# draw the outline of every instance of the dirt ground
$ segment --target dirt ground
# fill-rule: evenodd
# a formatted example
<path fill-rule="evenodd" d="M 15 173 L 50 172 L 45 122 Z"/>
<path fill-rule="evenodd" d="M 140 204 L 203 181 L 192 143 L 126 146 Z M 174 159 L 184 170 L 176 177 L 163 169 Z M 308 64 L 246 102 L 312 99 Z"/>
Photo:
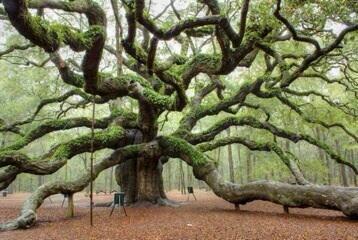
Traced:
<path fill-rule="evenodd" d="M 52 197 L 52 204 L 48 199 L 38 212 L 38 222 L 36 226 L 28 230 L 22 230 L 0 233 L 0 240 L 7 240 L 14 239 L 18 240 L 27 239 L 45 240 L 60 239 L 142 239 L 235 239 L 293 239 L 358 239 L 358 221 L 349 220 L 340 213 L 334 211 L 310 209 L 290 209 L 290 214 L 284 214 L 281 206 L 265 202 L 258 201 L 242 206 L 240 211 L 235 210 L 234 206 L 217 197 L 212 192 L 196 191 L 197 201 L 192 198 L 187 202 L 187 196 L 174 191 L 168 193 L 169 198 L 178 201 L 183 201 L 185 204 L 178 208 L 160 207 L 138 207 L 134 208 L 128 207 L 126 209 L 129 216 L 125 217 L 123 212 L 117 209 L 110 218 L 110 208 L 94 208 L 94 227 L 89 227 L 89 199 L 82 194 L 75 195 L 76 215 L 72 220 L 65 217 L 65 208 L 61 208 L 63 197 L 58 195 Z M 29 194 L 23 193 L 17 193 L 4 198 L 0 196 L 0 223 L 18 216 L 20 205 Z M 100 194 L 93 197 L 96 203 L 110 201 L 114 196 Z"/>

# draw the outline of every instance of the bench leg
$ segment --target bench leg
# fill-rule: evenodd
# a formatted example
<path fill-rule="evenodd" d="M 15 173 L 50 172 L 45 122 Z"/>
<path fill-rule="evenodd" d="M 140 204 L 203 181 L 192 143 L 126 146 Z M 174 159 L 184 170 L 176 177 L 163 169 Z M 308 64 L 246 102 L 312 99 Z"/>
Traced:
<path fill-rule="evenodd" d="M 63 199 L 61 207 L 65 206 L 64 205 L 64 203 L 66 199 L 64 196 L 64 199 Z"/>
<path fill-rule="evenodd" d="M 125 216 L 128 216 L 126 212 L 126 210 L 124 206 L 122 206 L 123 210 L 124 210 Z"/>
<path fill-rule="evenodd" d="M 111 211 L 110 216 L 112 215 L 115 208 L 116 204 L 114 204 Z"/>
<path fill-rule="evenodd" d="M 288 206 L 284 206 L 284 212 L 287 214 L 289 214 L 289 207 Z"/>

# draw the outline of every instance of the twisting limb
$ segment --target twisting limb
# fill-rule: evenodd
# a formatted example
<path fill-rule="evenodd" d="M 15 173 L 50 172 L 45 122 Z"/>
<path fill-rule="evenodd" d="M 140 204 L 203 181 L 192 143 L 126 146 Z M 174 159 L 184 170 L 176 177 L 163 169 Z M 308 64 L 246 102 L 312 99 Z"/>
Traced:
<path fill-rule="evenodd" d="M 91 135 L 88 134 L 58 145 L 52 148 L 49 152 L 38 158 L 34 159 L 16 151 L 5 150 L 0 152 L 0 167 L 11 166 L 15 166 L 23 172 L 41 175 L 47 175 L 55 172 L 65 164 L 67 160 L 81 153 L 88 152 L 91 145 Z M 111 127 L 94 135 L 94 150 L 99 150 L 105 148 L 113 148 L 130 143 L 133 139 L 134 135 L 134 131 L 126 131 L 119 127 Z"/>
<path fill-rule="evenodd" d="M 240 24 L 240 28 L 239 33 L 237 39 L 234 43 L 234 47 L 236 47 L 240 46 L 245 34 L 246 30 L 246 24 L 248 12 L 249 8 L 250 0 L 243 0 L 243 5 L 241 9 Z"/>
<path fill-rule="evenodd" d="M 17 129 L 17 127 L 26 124 L 33 122 L 36 117 L 43 108 L 48 105 L 54 103 L 58 103 L 62 102 L 71 97 L 78 95 L 87 100 L 89 99 L 89 95 L 88 95 L 81 90 L 79 89 L 74 89 L 58 97 L 46 99 L 41 100 L 39 104 L 37 105 L 36 109 L 33 114 L 29 117 L 27 119 L 15 122 L 9 125 L 0 126 L 0 132 L 11 131 L 13 131 L 13 129 Z M 97 99 L 97 102 L 102 102 L 101 98 Z"/>
<path fill-rule="evenodd" d="M 22 0 L 4 0 L 3 3 L 11 23 L 20 33 L 34 44 L 39 46 L 49 53 L 55 52 L 59 49 L 62 42 L 70 46 L 74 51 L 82 51 L 86 50 L 82 63 L 82 69 L 84 74 L 85 84 L 85 90 L 93 94 L 97 88 L 99 63 L 101 58 L 106 36 L 106 19 L 104 11 L 100 7 L 100 6 L 92 1 L 81 1 L 81 11 L 86 14 L 90 26 L 88 31 L 84 33 L 80 32 L 66 25 L 46 24 L 41 18 L 32 16 L 28 9 L 26 1 Z M 78 1 L 70 3 L 64 2 L 46 2 L 50 3 L 41 7 L 50 7 L 56 9 L 63 9 L 78 12 L 77 5 Z"/>
<path fill-rule="evenodd" d="M 145 6 L 145 1 L 141 0 L 135 0 L 135 8 L 130 10 L 135 12 L 135 16 L 138 22 L 144 26 L 144 27 L 158 38 L 164 40 L 168 40 L 177 36 L 182 32 L 187 29 L 191 29 L 208 25 L 219 25 L 234 42 L 238 37 L 237 35 L 226 18 L 219 15 L 215 16 L 209 16 L 193 19 L 188 19 L 177 24 L 172 27 L 166 31 L 157 27 L 150 19 L 143 14 Z M 129 9 L 132 6 L 127 5 Z"/>
<path fill-rule="evenodd" d="M 16 178 L 17 174 L 19 174 L 21 171 L 17 167 L 13 166 L 7 166 L 9 167 L 0 168 L 0 191 L 7 188 Z"/>
<path fill-rule="evenodd" d="M 125 147 L 116 150 L 107 158 L 94 165 L 93 172 L 93 179 L 91 179 L 91 173 L 88 171 L 74 181 L 62 182 L 64 181 L 56 181 L 47 183 L 39 187 L 24 203 L 19 217 L 12 221 L 6 223 L 0 224 L 0 231 L 3 231 L 29 228 L 35 224 L 37 218 L 36 211 L 41 205 L 46 198 L 52 195 L 60 193 L 67 194 L 72 194 L 81 191 L 87 186 L 90 181 L 94 181 L 102 171 L 136 156 L 140 154 L 149 156 L 153 154 L 151 148 L 141 145 L 133 145 Z"/>
<path fill-rule="evenodd" d="M 297 69 L 290 74 L 291 75 L 282 80 L 280 85 L 282 89 L 283 88 L 287 87 L 294 81 L 304 73 L 304 71 L 308 69 L 311 65 L 314 62 L 320 58 L 327 55 L 328 54 L 338 47 L 339 45 L 347 34 L 358 30 L 358 24 L 344 28 L 337 37 L 332 43 L 325 47 L 320 50 L 317 50 L 313 53 L 304 58 L 304 59 Z"/>
<path fill-rule="evenodd" d="M 0 51 L 0 57 L 7 54 L 14 52 L 16 50 L 26 50 L 32 47 L 34 47 L 34 45 L 33 44 L 19 45 L 16 44 L 11 46 L 7 49 L 2 51 Z"/>
<path fill-rule="evenodd" d="M 91 128 L 91 120 L 82 116 L 81 118 L 77 118 L 57 120 L 52 120 L 45 122 L 27 133 L 14 143 L 6 147 L 0 148 L 0 152 L 3 151 L 18 150 L 24 147 L 35 140 L 40 138 L 49 133 L 57 131 L 64 130 L 81 127 L 86 127 Z M 113 121 L 116 116 L 112 114 L 110 117 L 102 119 L 95 120 L 95 128 L 106 129 L 112 120 Z"/>
<path fill-rule="evenodd" d="M 39 158 L 33 159 L 16 151 L 6 150 L 0 152 L 0 183 L 1 189 L 5 188 L 13 181 L 14 181 L 17 175 L 23 172 L 39 175 L 46 175 L 54 173 L 64 165 L 67 161 L 69 159 L 81 153 L 88 152 L 90 148 L 91 139 L 91 135 L 85 135 L 58 145 L 54 147 L 46 154 Z M 94 148 L 96 151 L 104 148 L 112 148 L 114 149 L 132 142 L 135 137 L 137 130 L 128 130 L 124 131 L 121 127 L 109 127 L 109 128 L 95 134 L 94 143 Z"/>
<path fill-rule="evenodd" d="M 274 14 L 274 16 L 282 22 L 288 28 L 291 33 L 294 40 L 300 41 L 304 42 L 309 43 L 315 46 L 317 52 L 321 50 L 321 48 L 319 44 L 315 39 L 305 36 L 300 36 L 294 28 L 289 22 L 287 19 L 282 16 L 280 12 L 281 8 L 281 0 L 277 0 L 277 3 L 276 8 Z"/>
<path fill-rule="evenodd" d="M 193 167 L 193 171 L 196 178 L 204 181 L 211 187 L 216 195 L 234 204 L 244 204 L 256 200 L 261 200 L 268 201 L 285 206 L 291 207 L 302 208 L 311 207 L 316 208 L 338 210 L 343 212 L 347 217 L 358 218 L 358 189 L 328 186 L 310 185 L 294 185 L 270 181 L 257 181 L 241 185 L 235 184 L 225 181 L 216 168 L 215 163 L 206 158 L 203 154 L 194 147 L 185 141 L 174 137 L 162 137 L 158 140 L 160 145 L 168 156 L 173 157 L 180 158 Z"/>
<path fill-rule="evenodd" d="M 193 109 L 181 119 L 180 124 L 182 130 L 191 130 L 196 124 L 199 120 L 206 116 L 210 116 L 215 115 L 222 111 L 224 111 L 234 105 L 239 104 L 244 102 L 248 94 L 249 94 L 257 90 L 263 84 L 263 79 L 259 78 L 257 80 L 250 84 L 242 86 L 234 95 L 215 104 L 211 106 L 201 106 Z"/>

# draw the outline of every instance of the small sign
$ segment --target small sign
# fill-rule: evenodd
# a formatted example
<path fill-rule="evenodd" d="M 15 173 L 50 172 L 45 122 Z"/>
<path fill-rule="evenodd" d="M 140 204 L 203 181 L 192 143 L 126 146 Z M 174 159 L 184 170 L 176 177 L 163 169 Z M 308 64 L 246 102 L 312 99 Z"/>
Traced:
<path fill-rule="evenodd" d="M 196 202 L 196 199 L 197 201 L 195 194 L 194 195 L 194 190 L 192 186 L 188 186 L 190 187 L 187 187 L 188 195 L 188 197 L 187 201 L 189 201 L 189 197 L 191 193 L 192 194 Z"/>
<path fill-rule="evenodd" d="M 69 195 L 67 194 L 69 193 L 62 193 L 63 197 L 64 197 L 62 202 L 61 207 L 65 206 L 64 205 L 65 200 L 67 199 Z"/>
<path fill-rule="evenodd" d="M 114 204 L 116 205 L 118 204 L 120 206 L 124 206 L 124 199 L 125 195 L 124 192 L 118 192 L 114 194 Z"/>
<path fill-rule="evenodd" d="M 124 205 L 126 204 L 124 204 L 125 194 L 124 192 L 117 192 L 115 193 L 114 194 L 114 198 L 112 206 L 112 209 L 110 215 L 111 216 L 117 204 L 119 208 L 120 207 L 122 207 L 126 217 L 127 215 Z"/>
<path fill-rule="evenodd" d="M 2 191 L 2 195 L 3 197 L 7 197 L 7 193 L 9 192 L 6 191 Z"/>

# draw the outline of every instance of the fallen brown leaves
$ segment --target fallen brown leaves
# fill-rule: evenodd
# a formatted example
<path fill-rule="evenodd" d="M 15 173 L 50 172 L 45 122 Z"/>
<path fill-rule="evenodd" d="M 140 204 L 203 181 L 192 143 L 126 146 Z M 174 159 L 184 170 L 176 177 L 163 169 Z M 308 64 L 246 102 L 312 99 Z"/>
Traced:
<path fill-rule="evenodd" d="M 53 203 L 47 200 L 38 212 L 39 220 L 37 225 L 31 229 L 0 233 L 0 240 L 23 239 L 49 240 L 56 239 L 144 239 L 238 239 L 339 239 L 358 239 L 358 222 L 349 220 L 338 212 L 312 209 L 290 209 L 289 215 L 283 213 L 282 207 L 274 204 L 259 201 L 242 206 L 240 211 L 235 211 L 234 206 L 208 192 L 197 192 L 198 201 L 191 201 L 179 208 L 157 207 L 144 208 L 146 207 L 127 208 L 129 217 L 125 217 L 123 213 L 117 209 L 109 218 L 110 208 L 96 208 L 94 212 L 94 227 L 89 227 L 89 216 L 88 199 L 81 194 L 75 195 L 76 217 L 71 219 L 65 218 L 65 209 L 61 208 L 62 196 L 58 195 L 52 198 Z M 6 221 L 17 216 L 20 207 L 27 194 L 15 194 L 5 198 L 0 198 L 0 222 Z M 175 192 L 170 192 L 168 195 L 172 200 L 185 201 L 187 197 Z M 112 196 L 96 195 L 94 200 L 98 203 L 111 200 Z"/>

